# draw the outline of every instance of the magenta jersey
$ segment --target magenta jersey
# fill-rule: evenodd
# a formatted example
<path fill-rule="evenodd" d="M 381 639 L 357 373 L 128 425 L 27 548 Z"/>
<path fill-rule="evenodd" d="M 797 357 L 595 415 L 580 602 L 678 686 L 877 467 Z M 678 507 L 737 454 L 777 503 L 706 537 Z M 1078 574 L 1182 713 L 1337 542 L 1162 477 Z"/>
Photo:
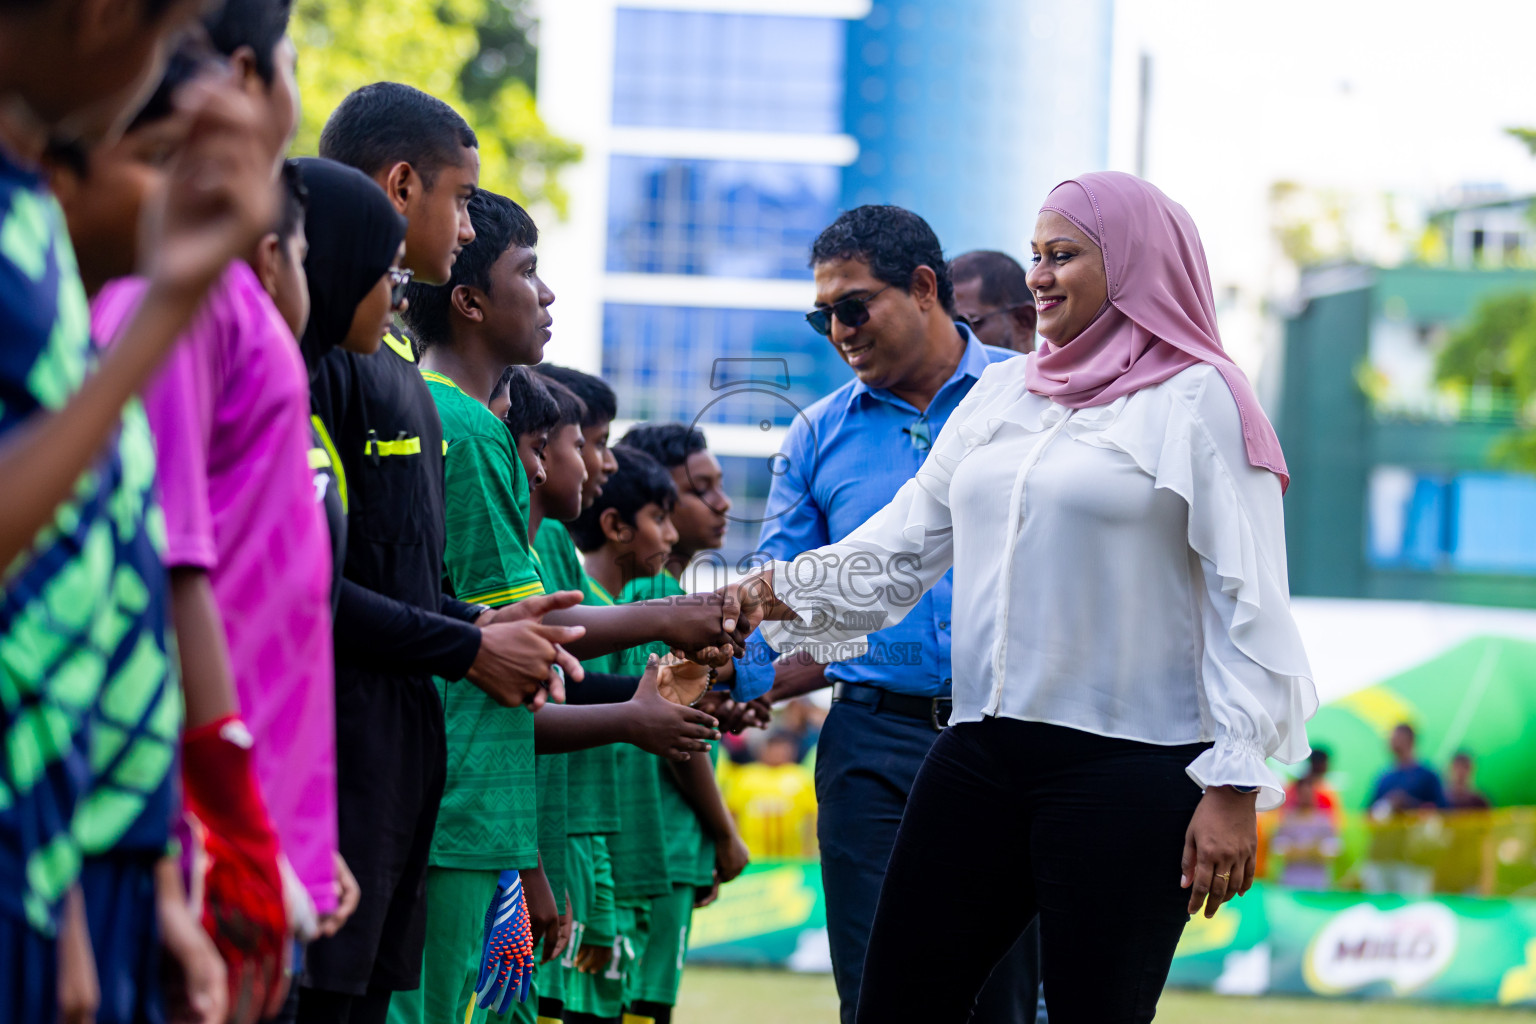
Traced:
<path fill-rule="evenodd" d="M 206 569 L 222 617 L 242 716 L 255 739 L 254 758 L 260 786 L 286 856 L 322 914 L 336 909 L 333 851 L 337 849 L 333 655 L 330 595 L 332 557 L 322 501 L 308 461 L 310 438 L 308 378 L 296 341 L 250 268 L 238 259 L 231 265 L 145 393 L 145 406 L 155 439 L 167 538 L 166 566 Z M 93 328 L 97 339 L 111 339 L 138 305 L 146 284 L 140 279 L 109 283 L 93 304 Z"/>

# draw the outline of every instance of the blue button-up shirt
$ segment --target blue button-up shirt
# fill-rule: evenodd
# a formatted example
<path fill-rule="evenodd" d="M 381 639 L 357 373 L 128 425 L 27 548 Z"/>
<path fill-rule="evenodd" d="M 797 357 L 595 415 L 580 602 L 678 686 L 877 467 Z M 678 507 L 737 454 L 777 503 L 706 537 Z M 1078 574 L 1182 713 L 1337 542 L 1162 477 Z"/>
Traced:
<path fill-rule="evenodd" d="M 840 541 L 886 505 L 916 472 L 948 418 L 989 364 L 1017 355 L 1011 351 L 982 345 L 964 325 L 956 324 L 967 345 L 959 365 L 923 411 L 891 393 L 854 380 L 807 409 L 789 429 L 768 501 L 758 549 L 772 559 L 789 560 L 806 551 Z M 826 675 L 831 680 L 866 684 L 899 693 L 928 697 L 949 695 L 951 684 L 951 574 L 947 572 L 899 624 L 870 634 L 870 651 L 861 658 L 828 665 Z M 745 667 L 738 661 L 743 691 L 765 691 L 771 679 L 757 680 L 768 666 L 765 659 L 766 643 L 754 636 Z"/>

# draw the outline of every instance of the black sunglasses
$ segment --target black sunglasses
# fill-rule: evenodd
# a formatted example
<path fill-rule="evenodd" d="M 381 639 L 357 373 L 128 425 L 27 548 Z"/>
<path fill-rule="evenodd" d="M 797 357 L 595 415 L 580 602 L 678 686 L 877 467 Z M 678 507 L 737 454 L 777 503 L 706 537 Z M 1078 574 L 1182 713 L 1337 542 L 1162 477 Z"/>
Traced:
<path fill-rule="evenodd" d="M 410 269 L 404 269 L 390 268 L 387 273 L 390 281 L 391 289 L 391 309 L 399 309 L 405 298 L 405 289 L 412 279 L 414 271 Z"/>
<path fill-rule="evenodd" d="M 844 298 L 824 308 L 818 308 L 806 314 L 805 319 L 815 331 L 824 336 L 830 336 L 832 316 L 835 316 L 839 322 L 850 328 L 857 328 L 868 322 L 870 318 L 868 304 L 891 286 L 888 285 L 864 297 L 850 297 Z"/>

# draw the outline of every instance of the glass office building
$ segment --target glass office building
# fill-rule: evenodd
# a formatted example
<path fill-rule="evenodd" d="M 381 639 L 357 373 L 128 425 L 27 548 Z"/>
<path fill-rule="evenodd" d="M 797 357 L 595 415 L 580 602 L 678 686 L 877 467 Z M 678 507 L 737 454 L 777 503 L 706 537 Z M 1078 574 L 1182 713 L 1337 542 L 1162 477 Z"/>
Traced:
<path fill-rule="evenodd" d="M 577 325 L 598 337 L 574 363 L 601 372 L 619 393 L 621 418 L 699 423 L 725 461 L 736 500 L 733 548 L 749 549 L 770 478 L 769 459 L 798 411 L 850 379 L 840 357 L 802 320 L 813 295 L 807 259 L 813 238 L 842 210 L 865 203 L 896 203 L 928 218 L 949 253 L 995 247 L 1022 257 L 1038 201 L 1059 167 L 1103 167 L 1107 134 L 1112 0 L 1087 0 L 1074 6 L 1070 28 L 1036 0 L 635 0 L 557 0 L 542 9 L 540 104 L 553 128 L 585 145 L 586 165 L 571 179 L 573 223 L 556 249 L 594 271 L 601 286 L 556 281 L 556 292 L 578 298 Z M 1030 106 L 1034 87 L 1071 64 L 1074 96 Z M 1056 139 L 1051 158 L 1027 136 L 1046 130 Z"/>

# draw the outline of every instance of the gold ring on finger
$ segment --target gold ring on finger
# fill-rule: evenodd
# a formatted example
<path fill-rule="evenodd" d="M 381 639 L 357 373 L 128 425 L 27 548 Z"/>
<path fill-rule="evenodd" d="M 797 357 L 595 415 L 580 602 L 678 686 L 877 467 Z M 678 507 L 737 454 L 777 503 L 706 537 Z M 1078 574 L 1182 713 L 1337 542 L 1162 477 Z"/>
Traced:
<path fill-rule="evenodd" d="M 1214 877 L 1222 879 L 1223 881 L 1227 881 L 1230 876 L 1230 872 L 1217 874 Z"/>

